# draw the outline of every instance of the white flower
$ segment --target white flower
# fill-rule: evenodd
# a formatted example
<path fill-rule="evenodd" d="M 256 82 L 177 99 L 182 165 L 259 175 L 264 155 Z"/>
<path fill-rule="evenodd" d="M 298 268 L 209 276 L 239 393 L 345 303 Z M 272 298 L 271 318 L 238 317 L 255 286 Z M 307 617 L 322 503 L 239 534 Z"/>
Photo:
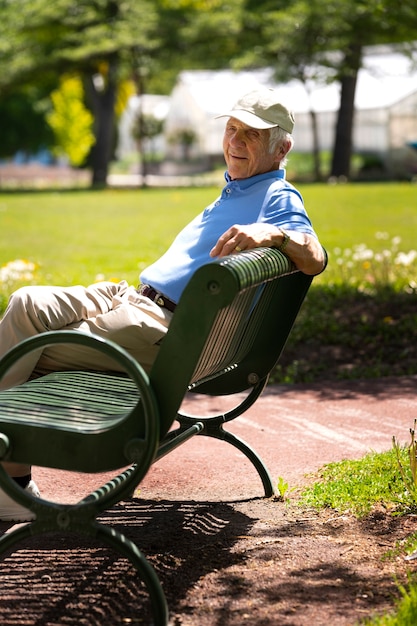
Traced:
<path fill-rule="evenodd" d="M 0 268 L 0 283 L 6 283 L 18 281 L 23 281 L 28 282 L 33 280 L 33 274 L 36 268 L 34 263 L 22 259 L 18 259 L 9 262 Z"/>
<path fill-rule="evenodd" d="M 416 260 L 417 256 L 417 251 L 413 250 L 412 250 L 407 253 L 401 252 L 398 253 L 395 259 L 395 264 L 400 265 L 408 266 L 410 265 Z"/>
<path fill-rule="evenodd" d="M 362 261 L 371 259 L 375 256 L 374 255 L 373 251 L 368 248 L 367 248 L 365 244 L 361 244 L 357 246 L 355 246 L 353 258 L 356 261 Z"/>

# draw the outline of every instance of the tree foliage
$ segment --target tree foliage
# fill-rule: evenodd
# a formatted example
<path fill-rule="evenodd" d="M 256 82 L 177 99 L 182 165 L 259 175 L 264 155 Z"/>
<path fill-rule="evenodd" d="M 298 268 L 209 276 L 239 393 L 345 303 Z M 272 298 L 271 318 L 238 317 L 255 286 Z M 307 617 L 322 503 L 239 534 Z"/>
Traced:
<path fill-rule="evenodd" d="M 46 71 L 60 72 L 64 70 L 73 69 L 96 72 L 99 64 L 104 60 L 118 56 L 122 56 L 134 48 L 146 49 L 150 54 L 158 45 L 157 32 L 157 16 L 154 3 L 149 0 L 97 0 L 93 1 L 83 0 L 75 3 L 71 0 L 56 0 L 52 3 L 45 0 L 20 0 L 18 4 L 9 0 L 2 0 L 2 23 L 0 32 L 2 44 L 2 63 L 8 62 L 8 75 L 0 75 L 0 86 L 12 86 L 17 81 L 32 80 Z"/>
<path fill-rule="evenodd" d="M 84 105 L 84 93 L 82 81 L 77 75 L 62 77 L 60 87 L 51 94 L 53 109 L 47 116 L 47 120 L 54 132 L 57 145 L 54 152 L 58 155 L 67 156 L 72 166 L 81 166 L 87 157 L 94 142 L 94 136 L 92 130 L 94 118 L 91 113 Z"/>
<path fill-rule="evenodd" d="M 22 84 L 35 84 L 50 76 L 52 80 L 65 73 L 77 72 L 83 79 L 86 102 L 93 114 L 95 141 L 90 158 L 93 171 L 93 184 L 100 185 L 105 184 L 108 167 L 115 141 L 115 108 L 120 81 L 130 75 L 135 82 L 137 93 L 168 93 L 178 72 L 189 61 L 193 67 L 193 47 L 188 45 L 193 32 L 192 24 L 196 18 L 210 17 L 211 39 L 219 46 L 215 33 L 218 14 L 221 13 L 222 33 L 225 33 L 230 16 L 220 0 L 82 0 L 56 0 L 52 3 L 48 0 L 0 0 L 1 19 L 0 24 L 0 97 L 6 97 Z M 194 63 L 204 62 L 202 57 Z M 218 47 L 213 52 L 219 53 Z"/>
<path fill-rule="evenodd" d="M 51 144 L 53 138 L 51 130 L 45 123 L 44 119 L 48 106 L 48 90 L 33 85 L 20 87 L 3 99 L 0 98 L 0 157 L 7 158 L 21 150 L 28 155 L 33 154 Z"/>
<path fill-rule="evenodd" d="M 417 28 L 417 12 L 414 0 L 405 0 L 399 5 L 393 6 L 390 0 L 333 0 L 325 5 L 317 0 L 289 0 L 285 2 L 272 0 L 246 0 L 240 44 L 241 53 L 234 59 L 234 66 L 239 68 L 271 66 L 275 71 L 276 78 L 283 82 L 296 78 L 307 86 L 310 78 L 327 81 L 337 80 L 341 87 L 340 107 L 337 121 L 331 174 L 335 176 L 349 176 L 354 116 L 354 104 L 357 75 L 361 66 L 364 47 L 377 44 L 414 41 Z"/>
<path fill-rule="evenodd" d="M 0 26 L 0 88 L 4 98 L 22 83 L 33 84 L 50 76 L 56 78 L 66 72 L 77 72 L 83 79 L 86 101 L 94 117 L 93 131 L 95 138 L 91 159 L 93 171 L 93 184 L 104 184 L 114 144 L 115 120 L 115 109 L 119 84 L 137 63 L 141 68 L 147 65 L 160 44 L 158 32 L 158 13 L 154 2 L 150 0 L 85 0 L 75 3 L 71 0 L 57 0 L 52 3 L 47 0 L 20 0 L 18 4 L 5 0 L 0 1 L 2 15 Z"/>
<path fill-rule="evenodd" d="M 82 77 L 86 102 L 94 117 L 93 130 L 95 141 L 90 158 L 94 184 L 104 184 L 115 141 L 115 111 L 120 83 L 129 76 L 134 80 L 137 93 L 169 93 L 176 75 L 183 69 L 234 67 L 238 69 L 271 66 L 280 82 L 295 78 L 307 85 L 311 77 L 339 81 L 341 88 L 341 104 L 336 128 L 332 172 L 335 176 L 348 175 L 354 114 L 354 100 L 357 74 L 362 62 L 363 47 L 373 44 L 414 40 L 417 27 L 415 0 L 405 0 L 393 8 L 391 0 L 333 0 L 325 5 L 317 0 L 180 0 L 46 0 L 0 0 L 0 106 L 30 85 L 42 91 L 47 83 L 58 83 L 58 76 L 73 71 Z M 316 154 L 320 150 L 317 137 Z"/>

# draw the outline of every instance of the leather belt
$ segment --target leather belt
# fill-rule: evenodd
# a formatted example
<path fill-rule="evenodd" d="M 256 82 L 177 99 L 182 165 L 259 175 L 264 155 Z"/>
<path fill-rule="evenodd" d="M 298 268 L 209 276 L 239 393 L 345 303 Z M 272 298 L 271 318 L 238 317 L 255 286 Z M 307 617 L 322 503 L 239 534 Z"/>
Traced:
<path fill-rule="evenodd" d="M 136 291 L 140 294 L 150 299 L 161 307 L 165 308 L 173 313 L 177 305 L 163 294 L 157 291 L 149 285 L 140 284 Z"/>

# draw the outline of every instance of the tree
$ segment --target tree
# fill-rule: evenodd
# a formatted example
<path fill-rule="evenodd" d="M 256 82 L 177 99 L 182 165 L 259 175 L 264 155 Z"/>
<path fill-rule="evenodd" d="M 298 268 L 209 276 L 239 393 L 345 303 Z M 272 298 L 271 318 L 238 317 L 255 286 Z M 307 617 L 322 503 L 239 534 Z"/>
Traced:
<path fill-rule="evenodd" d="M 92 185 L 104 185 L 114 144 L 115 124 L 115 105 L 118 86 L 125 76 L 133 76 L 139 96 L 154 84 L 154 93 L 168 93 L 178 71 L 191 59 L 191 65 L 203 62 L 203 57 L 197 58 L 189 44 L 193 39 L 193 23 L 206 20 L 213 25 L 220 16 L 221 37 L 213 26 L 210 31 L 211 54 L 204 48 L 206 59 L 215 58 L 222 45 L 222 36 L 226 37 L 231 15 L 221 0 L 84 0 L 56 0 L 52 3 L 48 0 L 0 0 L 0 82 L 1 98 L 21 84 L 35 84 L 46 76 L 57 78 L 64 73 L 75 72 L 82 76 L 87 104 L 93 113 L 95 142 L 90 159 L 93 172 Z M 233 4 L 242 0 L 229 0 Z"/>
<path fill-rule="evenodd" d="M 341 90 L 340 106 L 337 119 L 330 176 L 337 178 L 349 178 L 352 149 L 352 141 L 354 117 L 354 105 L 358 73 L 362 65 L 363 50 L 365 46 L 386 43 L 402 43 L 414 40 L 417 26 L 417 13 L 414 0 L 405 0 L 394 7 L 389 0 L 338 0 L 331 4 L 328 20 L 329 33 L 337 31 L 332 47 L 341 52 L 338 62 L 333 66 L 336 71 L 336 79 L 340 82 Z"/>
<path fill-rule="evenodd" d="M 303 84 L 308 96 L 310 97 L 313 81 L 326 82 L 330 77 L 329 72 L 320 62 L 320 58 L 327 49 L 322 27 L 323 17 L 322 3 L 318 0 L 311 0 L 307 3 L 303 0 L 295 1 L 283 7 L 282 3 L 260 0 L 261 4 L 250 0 L 247 5 L 243 18 L 242 45 L 243 52 L 232 62 L 235 68 L 270 66 L 273 70 L 275 79 L 279 82 L 284 83 L 295 79 Z M 313 156 L 315 179 L 319 181 L 322 177 L 320 158 L 320 147 L 316 113 L 311 106 L 310 112 L 313 140 Z"/>
<path fill-rule="evenodd" d="M 190 154 L 191 148 L 196 141 L 197 137 L 196 133 L 190 128 L 181 128 L 183 129 L 178 129 L 169 136 L 169 143 L 180 146 L 182 160 L 186 161 L 190 161 Z"/>
<path fill-rule="evenodd" d="M 417 13 L 414 0 L 406 0 L 394 8 L 389 0 L 333 0 L 325 5 L 317 0 L 286 0 L 246 0 L 239 40 L 241 52 L 234 61 L 235 67 L 260 67 L 271 66 L 275 71 L 276 77 L 284 82 L 296 78 L 307 85 L 310 78 L 322 77 L 326 80 L 336 80 L 341 84 L 341 98 L 336 125 L 331 176 L 349 178 L 352 147 L 352 137 L 354 117 L 354 104 L 357 76 L 362 63 L 363 48 L 372 44 L 405 42 L 414 40 L 417 26 Z M 316 175 L 319 175 L 317 130 L 312 112 L 313 132 L 315 136 Z"/>
<path fill-rule="evenodd" d="M 46 117 L 55 134 L 57 146 L 55 150 L 57 155 L 67 155 L 72 166 L 81 166 L 87 157 L 94 142 L 94 136 L 92 132 L 93 120 L 92 114 L 85 106 L 83 100 L 83 86 L 80 77 L 73 76 L 64 76 L 61 80 L 60 88 L 54 91 L 51 95 L 54 108 Z"/>
<path fill-rule="evenodd" d="M 13 155 L 19 150 L 23 151 L 29 155 L 49 146 L 53 140 L 52 132 L 45 122 L 44 118 L 48 105 L 48 94 L 51 87 L 44 85 L 36 86 L 32 85 L 18 88 L 6 98 L 0 100 L 0 157 L 7 158 Z"/>
<path fill-rule="evenodd" d="M 162 133 L 164 124 L 164 121 L 153 116 L 144 114 L 142 110 L 142 104 L 140 100 L 138 111 L 133 123 L 132 134 L 136 140 L 141 160 L 142 185 L 146 187 L 146 177 L 148 172 L 146 155 L 144 145 L 146 140 L 150 141 Z"/>
<path fill-rule="evenodd" d="M 118 84 L 130 69 L 134 59 L 150 57 L 160 43 L 158 35 L 158 15 L 155 3 L 150 0 L 108 0 L 85 1 L 75 3 L 71 0 L 57 0 L 52 3 L 47 0 L 20 0 L 18 4 L 8 0 L 1 0 L 2 19 L 0 25 L 0 85 L 3 97 L 12 92 L 19 84 L 34 84 L 45 76 L 58 76 L 66 72 L 76 71 L 82 76 L 88 105 L 93 112 L 95 142 L 91 157 L 94 185 L 105 185 L 114 138 L 115 124 L 115 107 Z"/>

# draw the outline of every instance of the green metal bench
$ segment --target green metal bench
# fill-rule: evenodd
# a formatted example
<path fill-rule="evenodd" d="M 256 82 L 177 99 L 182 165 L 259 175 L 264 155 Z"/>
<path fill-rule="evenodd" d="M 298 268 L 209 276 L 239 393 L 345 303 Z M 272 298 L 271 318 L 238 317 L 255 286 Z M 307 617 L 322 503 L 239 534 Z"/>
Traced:
<path fill-rule="evenodd" d="M 35 498 L 25 492 L 0 468 L 0 486 L 13 498 L 36 514 L 36 520 L 3 535 L 0 540 L 0 553 L 9 549 L 22 539 L 50 531 L 73 532 L 97 538 L 130 560 L 136 568 L 149 593 L 155 625 L 164 626 L 169 622 L 167 604 L 157 574 L 133 542 L 116 530 L 96 521 L 97 515 L 119 502 L 130 497 L 153 463 L 195 435 L 214 437 L 234 445 L 249 458 L 260 475 L 266 497 L 276 492 L 270 476 L 258 454 L 242 440 L 224 429 L 224 424 L 244 413 L 259 397 L 273 368 L 280 356 L 312 278 L 297 271 L 285 255 L 274 249 L 261 248 L 214 261 L 198 270 L 183 293 L 149 376 L 123 349 L 113 343 L 74 331 L 48 332 L 23 342 L 8 353 L 0 362 L 0 377 L 27 352 L 56 343 L 78 343 L 103 352 L 116 360 L 126 370 L 126 375 L 109 372 L 57 372 L 32 380 L 13 389 L 0 392 L 0 459 L 39 466 L 79 472 L 97 473 L 116 470 L 115 477 L 76 504 L 62 504 Z M 182 402 L 188 391 L 212 395 L 240 395 L 235 407 L 226 413 L 208 418 L 188 415 L 180 412 Z"/>

